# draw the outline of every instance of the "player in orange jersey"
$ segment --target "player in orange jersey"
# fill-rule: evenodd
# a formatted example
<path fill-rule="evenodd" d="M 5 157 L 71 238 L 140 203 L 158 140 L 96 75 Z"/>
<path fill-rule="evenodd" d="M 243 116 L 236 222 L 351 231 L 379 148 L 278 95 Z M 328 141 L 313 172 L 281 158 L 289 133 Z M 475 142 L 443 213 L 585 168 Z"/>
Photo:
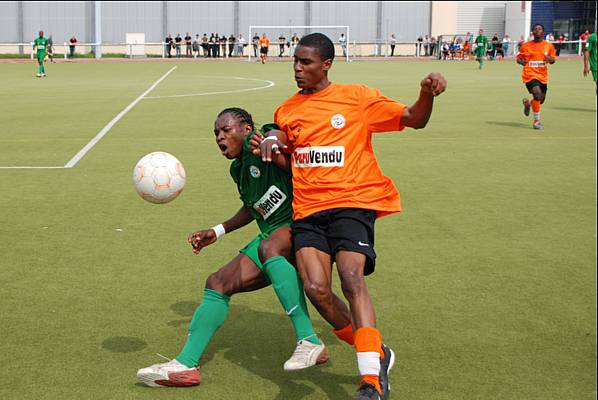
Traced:
<path fill-rule="evenodd" d="M 263 65 L 267 59 L 267 55 L 270 42 L 265 33 L 264 32 L 262 36 L 259 40 L 260 54 L 260 58 Z"/>
<path fill-rule="evenodd" d="M 446 89 L 446 81 L 441 74 L 431 73 L 421 81 L 419 98 L 410 108 L 382 95 L 379 91 L 363 85 L 331 83 L 327 78 L 334 59 L 334 46 L 331 40 L 319 32 L 302 37 L 294 54 L 294 77 L 300 91 L 280 105 L 275 113 L 275 119 L 282 131 L 270 131 L 267 137 L 254 140 L 259 146 L 254 153 L 262 155 L 263 161 L 272 161 L 281 156 L 280 148 L 291 153 L 293 182 L 293 242 L 297 264 L 307 296 L 323 317 L 335 328 L 334 332 L 341 339 L 355 346 L 361 380 L 355 399 L 387 399 L 389 395 L 388 373 L 394 362 L 394 352 L 382 342 L 381 334 L 376 328 L 375 310 L 363 277 L 372 273 L 375 267 L 374 226 L 376 218 L 401 211 L 399 193 L 392 181 L 380 171 L 372 146 L 372 134 L 378 132 L 400 131 L 406 126 L 418 129 L 425 127 L 431 115 L 434 98 Z M 332 265 L 335 261 L 343 293 L 351 309 L 331 291 Z"/>
<path fill-rule="evenodd" d="M 523 44 L 520 48 L 516 58 L 517 63 L 523 66 L 522 78 L 529 92 L 533 97 L 531 101 L 527 98 L 523 99 L 524 111 L 525 116 L 529 116 L 531 107 L 533 113 L 533 128 L 542 130 L 543 126 L 540 121 L 540 109 L 546 98 L 548 78 L 548 69 L 547 64 L 554 64 L 556 60 L 556 51 L 553 45 L 548 41 L 544 40 L 544 28 L 542 24 L 535 24 L 532 31 L 533 39 Z"/>

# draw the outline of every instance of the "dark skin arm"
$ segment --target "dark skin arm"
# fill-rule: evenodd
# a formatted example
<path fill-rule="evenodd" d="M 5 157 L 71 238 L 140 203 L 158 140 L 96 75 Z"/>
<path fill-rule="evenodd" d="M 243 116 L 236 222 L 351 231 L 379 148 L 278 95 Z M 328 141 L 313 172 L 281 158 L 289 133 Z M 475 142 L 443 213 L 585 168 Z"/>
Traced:
<path fill-rule="evenodd" d="M 214 243 L 217 239 L 215 231 L 211 228 L 191 233 L 188 237 L 188 242 L 191 244 L 193 252 L 197 254 L 205 247 Z M 248 224 L 254 220 L 253 216 L 245 206 L 242 206 L 237 212 L 237 213 L 223 223 L 226 232 L 229 233 L 242 227 Z"/>
<path fill-rule="evenodd" d="M 415 103 L 403 111 L 403 115 L 401 117 L 401 123 L 402 125 L 416 129 L 424 128 L 427 124 L 432 113 L 434 96 L 435 97 L 446 91 L 447 83 L 444 77 L 439 73 L 431 73 L 420 82 L 420 92 L 419 97 Z"/>
<path fill-rule="evenodd" d="M 268 132 L 268 137 L 275 137 L 276 141 L 271 139 L 264 141 L 264 138 L 258 131 L 250 138 L 249 143 L 253 153 L 257 156 L 262 156 L 262 161 L 267 162 L 273 162 L 278 167 L 286 171 L 291 171 L 290 157 L 280 149 L 285 150 L 288 148 L 287 144 L 287 137 L 285 133 L 279 130 L 272 130 Z"/>

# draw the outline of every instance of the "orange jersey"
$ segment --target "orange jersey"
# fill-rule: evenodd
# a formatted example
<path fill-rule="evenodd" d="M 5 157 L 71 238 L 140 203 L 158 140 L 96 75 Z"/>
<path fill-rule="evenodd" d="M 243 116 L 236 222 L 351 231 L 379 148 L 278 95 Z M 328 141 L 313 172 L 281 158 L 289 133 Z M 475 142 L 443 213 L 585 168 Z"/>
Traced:
<path fill-rule="evenodd" d="M 546 55 L 556 58 L 556 52 L 554 47 L 550 42 L 543 40 L 540 42 L 536 42 L 532 40 L 522 44 L 517 55 L 517 59 L 522 59 L 526 61 L 526 63 L 523 68 L 522 77 L 524 83 L 530 82 L 530 81 L 535 79 L 545 84 L 548 84 L 548 64 L 545 58 Z"/>
<path fill-rule="evenodd" d="M 265 38 L 261 38 L 258 42 L 260 47 L 268 47 L 270 43 L 269 39 Z"/>
<path fill-rule="evenodd" d="M 328 87 L 317 93 L 304 95 L 297 93 L 277 108 L 274 117 L 275 121 L 288 136 L 288 144 L 292 152 L 293 200 L 294 220 L 300 219 L 320 211 L 338 208 L 359 208 L 377 211 L 378 217 L 400 211 L 400 195 L 392 181 L 382 174 L 372 147 L 372 134 L 377 132 L 400 131 L 404 128 L 400 122 L 405 106 L 384 96 L 377 90 L 361 85 L 344 85 L 331 83 Z"/>

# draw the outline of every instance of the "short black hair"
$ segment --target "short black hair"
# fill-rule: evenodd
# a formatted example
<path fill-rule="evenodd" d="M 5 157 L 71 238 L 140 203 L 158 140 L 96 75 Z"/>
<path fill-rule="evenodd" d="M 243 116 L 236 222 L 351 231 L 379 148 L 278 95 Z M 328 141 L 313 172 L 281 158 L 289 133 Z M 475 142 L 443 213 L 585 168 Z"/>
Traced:
<path fill-rule="evenodd" d="M 536 23 L 532 25 L 532 30 L 537 26 L 543 27 L 542 28 L 544 31 L 545 29 L 544 27 L 543 24 L 540 23 Z"/>
<path fill-rule="evenodd" d="M 230 107 L 232 108 L 227 108 L 223 110 L 218 114 L 217 118 L 218 118 L 225 114 L 231 114 L 235 118 L 241 123 L 245 123 L 251 126 L 254 131 L 255 127 L 252 117 L 250 113 L 243 109 L 238 107 Z"/>
<path fill-rule="evenodd" d="M 320 55 L 321 60 L 324 61 L 328 59 L 333 60 L 335 53 L 334 45 L 330 38 L 325 35 L 321 33 L 311 33 L 301 38 L 298 44 L 300 46 L 315 48 L 317 49 Z"/>

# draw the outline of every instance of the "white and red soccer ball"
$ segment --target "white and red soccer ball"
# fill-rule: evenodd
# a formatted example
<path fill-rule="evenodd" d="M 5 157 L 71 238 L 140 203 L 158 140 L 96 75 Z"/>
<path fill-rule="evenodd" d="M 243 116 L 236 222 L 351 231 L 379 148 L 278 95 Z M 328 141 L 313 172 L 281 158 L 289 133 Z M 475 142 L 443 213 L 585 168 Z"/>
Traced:
<path fill-rule="evenodd" d="M 167 203 L 173 200 L 180 194 L 184 187 L 186 182 L 186 174 L 182 163 L 175 157 L 168 153 L 159 151 L 150 153 L 141 158 L 135 167 L 133 173 L 133 179 L 136 190 L 143 199 L 149 202 L 157 204 Z"/>

